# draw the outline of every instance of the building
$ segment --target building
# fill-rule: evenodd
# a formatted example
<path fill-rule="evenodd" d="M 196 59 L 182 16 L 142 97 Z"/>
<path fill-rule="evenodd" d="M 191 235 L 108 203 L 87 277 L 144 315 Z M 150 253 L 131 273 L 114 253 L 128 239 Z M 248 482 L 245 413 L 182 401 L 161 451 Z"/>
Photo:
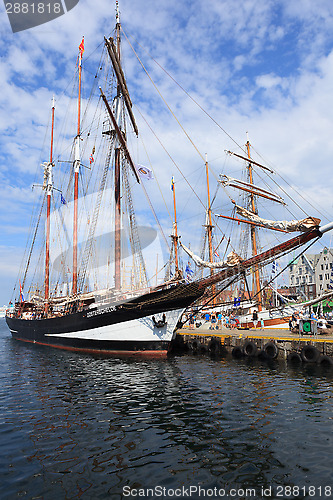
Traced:
<path fill-rule="evenodd" d="M 316 287 L 318 295 L 320 295 L 324 292 L 332 288 L 333 288 L 333 274 L 332 276 L 333 268 L 333 249 L 328 249 L 326 246 L 318 257 L 318 259 L 316 263 L 315 276 Z"/>
<path fill-rule="evenodd" d="M 297 259 L 291 262 L 289 266 L 289 287 L 293 289 L 297 295 L 310 300 L 323 293 L 331 287 L 333 288 L 333 275 L 331 276 L 333 265 L 333 249 L 329 249 L 325 247 L 320 254 L 303 254 Z"/>

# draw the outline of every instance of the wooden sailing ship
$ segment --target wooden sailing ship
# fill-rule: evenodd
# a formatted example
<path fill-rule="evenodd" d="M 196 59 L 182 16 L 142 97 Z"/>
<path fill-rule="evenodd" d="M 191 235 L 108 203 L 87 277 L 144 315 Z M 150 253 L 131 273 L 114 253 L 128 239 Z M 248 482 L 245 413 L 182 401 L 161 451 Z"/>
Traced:
<path fill-rule="evenodd" d="M 241 279 L 253 269 L 258 270 L 272 260 L 320 236 L 333 226 L 320 227 L 317 222 L 301 234 L 264 252 L 255 252 L 251 258 L 243 259 L 233 256 L 208 275 L 188 282 L 184 278 L 178 263 L 178 252 L 180 245 L 177 227 L 175 187 L 173 191 L 174 211 L 173 247 L 175 270 L 172 278 L 159 285 L 149 286 L 142 251 L 142 236 L 138 228 L 130 184 L 142 185 L 139 167 L 133 160 L 128 143 L 129 126 L 132 134 L 139 134 L 122 65 L 120 47 L 121 25 L 117 6 L 115 36 L 104 39 L 104 51 L 111 64 L 111 70 L 100 80 L 107 83 L 107 91 L 99 86 L 99 115 L 85 111 L 84 116 L 91 119 L 92 129 L 82 128 L 82 62 L 84 50 L 84 38 L 79 46 L 78 65 L 77 124 L 70 160 L 58 160 L 58 166 L 63 162 L 69 183 L 58 186 L 55 179 L 54 140 L 55 106 L 53 101 L 50 155 L 49 161 L 43 164 L 44 174 L 40 211 L 29 247 L 26 266 L 23 270 L 14 306 L 8 309 L 6 320 L 12 335 L 17 340 L 71 350 L 90 352 L 166 355 L 175 334 L 175 330 L 185 309 L 204 294 L 205 290 L 218 284 L 222 288 L 227 288 L 231 282 Z M 126 225 L 129 236 L 129 257 L 131 261 L 132 278 L 125 288 L 120 269 L 125 255 L 124 240 L 125 208 L 127 214 Z M 31 280 L 28 285 L 29 270 L 32 266 L 37 230 L 45 234 L 42 251 L 36 261 L 43 270 L 39 274 L 33 271 Z M 112 229 L 106 234 L 97 234 L 98 222 L 112 221 Z M 102 242 L 109 252 L 100 271 L 98 267 Z M 212 223 L 209 193 L 207 228 L 211 235 Z M 91 151 L 89 166 L 82 163 L 89 147 Z M 45 213 L 45 231 L 40 231 L 41 213 Z M 62 232 L 63 236 L 61 243 L 55 244 L 56 234 Z M 52 203 L 57 193 L 60 197 L 60 206 Z M 106 201 L 104 211 L 101 206 L 109 194 L 110 200 Z M 58 255 L 50 257 L 56 246 Z M 210 241 L 209 252 L 212 261 L 212 246 Z M 51 271 L 58 276 L 51 280 Z M 207 184 L 208 180 L 208 165 L 206 161 Z M 23 294 L 29 292 L 26 300 Z M 60 223 L 64 226 L 60 232 Z M 37 285 L 39 279 L 43 284 Z"/>

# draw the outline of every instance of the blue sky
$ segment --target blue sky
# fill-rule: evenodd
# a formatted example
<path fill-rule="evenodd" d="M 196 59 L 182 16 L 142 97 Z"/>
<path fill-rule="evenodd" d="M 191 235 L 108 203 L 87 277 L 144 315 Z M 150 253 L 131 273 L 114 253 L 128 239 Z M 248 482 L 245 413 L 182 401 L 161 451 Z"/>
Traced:
<path fill-rule="evenodd" d="M 333 129 L 333 5 L 330 0 L 292 2 L 285 0 L 211 0 L 206 2 L 165 0 L 121 0 L 120 5 L 122 26 L 124 31 L 140 54 L 160 90 L 197 147 L 202 156 L 187 142 L 184 146 L 184 135 L 148 80 L 138 70 L 138 65 L 128 45 L 123 43 L 124 64 L 133 104 L 148 117 L 164 143 L 199 194 L 204 199 L 203 155 L 208 153 L 214 183 L 225 162 L 224 150 L 238 147 L 148 58 L 141 46 L 185 88 L 202 107 L 227 131 L 237 144 L 244 145 L 247 131 L 256 151 L 301 193 L 307 213 L 321 217 L 325 223 L 333 217 L 332 187 Z M 40 172 L 39 164 L 46 159 L 43 144 L 49 120 L 51 98 L 54 93 L 57 101 L 70 83 L 77 55 L 77 49 L 83 34 L 86 40 L 85 63 L 88 72 L 98 57 L 97 47 L 114 27 L 114 1 L 80 0 L 79 4 L 67 14 L 51 22 L 13 35 L 2 4 L 0 14 L 1 26 L 0 49 L 0 230 L 0 304 L 8 302 L 24 251 L 34 198 L 31 186 Z M 179 195 L 180 230 L 186 245 L 190 240 L 195 247 L 194 232 L 201 234 L 200 204 L 191 202 L 191 193 L 178 171 L 152 142 L 150 152 L 155 174 L 159 179 L 171 211 L 170 178 L 174 174 Z M 168 234 L 170 220 L 155 187 L 148 188 Z M 146 129 L 144 122 L 137 117 L 144 133 Z M 64 113 L 57 108 L 58 119 Z M 331 244 L 327 236 L 322 244 Z M 221 209 L 228 202 L 220 202 Z"/>

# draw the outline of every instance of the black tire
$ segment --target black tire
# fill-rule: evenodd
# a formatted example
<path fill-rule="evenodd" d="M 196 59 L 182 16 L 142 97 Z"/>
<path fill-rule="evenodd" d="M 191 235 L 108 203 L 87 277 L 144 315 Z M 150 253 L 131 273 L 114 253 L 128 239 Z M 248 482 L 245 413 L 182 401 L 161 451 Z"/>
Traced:
<path fill-rule="evenodd" d="M 255 343 L 249 340 L 246 340 L 243 346 L 243 351 L 245 356 L 249 357 L 253 357 L 257 356 L 258 350 L 258 349 Z"/>
<path fill-rule="evenodd" d="M 197 353 L 199 352 L 200 344 L 201 343 L 196 340 L 194 340 L 189 342 L 189 348 L 191 352 L 196 354 Z"/>
<path fill-rule="evenodd" d="M 214 339 L 210 341 L 208 345 L 208 350 L 210 354 L 215 355 L 219 354 L 220 352 L 221 347 L 220 342 Z"/>
<path fill-rule="evenodd" d="M 296 352 L 292 352 L 288 355 L 287 360 L 287 362 L 294 365 L 297 365 L 302 363 L 302 359 L 300 355 Z"/>
<path fill-rule="evenodd" d="M 308 346 L 304 346 L 301 352 L 301 356 L 303 361 L 309 363 L 316 363 L 320 355 L 319 351 L 315 347 L 311 345 L 306 345 Z"/>
<path fill-rule="evenodd" d="M 320 355 L 317 361 L 317 364 L 323 367 L 328 368 L 333 366 L 333 359 L 329 356 L 325 355 Z"/>
<path fill-rule="evenodd" d="M 277 345 L 273 342 L 268 342 L 264 345 L 263 350 L 266 355 L 268 359 L 276 359 L 278 355 L 278 349 Z"/>
<path fill-rule="evenodd" d="M 206 344 L 200 343 L 199 345 L 198 352 L 201 354 L 206 354 L 208 352 L 208 348 Z"/>
<path fill-rule="evenodd" d="M 235 346 L 232 351 L 232 356 L 238 359 L 244 356 L 243 350 L 241 346 Z"/>

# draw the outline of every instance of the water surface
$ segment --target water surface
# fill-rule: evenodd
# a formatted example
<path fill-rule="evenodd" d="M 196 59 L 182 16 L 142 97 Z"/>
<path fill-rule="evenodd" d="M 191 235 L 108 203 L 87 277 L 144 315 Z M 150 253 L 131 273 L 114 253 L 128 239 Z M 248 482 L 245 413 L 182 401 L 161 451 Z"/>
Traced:
<path fill-rule="evenodd" d="M 0 320 L 0 431 L 1 447 L 0 470 L 1 474 L 0 499 L 30 498 L 57 499 L 74 499 L 135 498 L 128 495 L 130 488 L 139 495 L 144 489 L 164 488 L 165 498 L 175 498 L 176 493 L 182 494 L 179 498 L 202 498 L 195 489 L 201 487 L 209 494 L 220 489 L 235 490 L 234 498 L 250 498 L 250 488 L 256 491 L 252 498 L 267 498 L 271 486 L 271 498 L 331 498 L 329 487 L 333 489 L 332 472 L 333 430 L 332 413 L 333 375 L 309 365 L 292 369 L 285 365 L 203 357 L 186 356 L 163 360 L 132 360 L 100 358 L 20 343 L 11 339 L 4 320 Z M 146 498 L 161 498 L 159 489 L 147 493 Z M 292 497 L 287 487 L 294 488 Z"/>

